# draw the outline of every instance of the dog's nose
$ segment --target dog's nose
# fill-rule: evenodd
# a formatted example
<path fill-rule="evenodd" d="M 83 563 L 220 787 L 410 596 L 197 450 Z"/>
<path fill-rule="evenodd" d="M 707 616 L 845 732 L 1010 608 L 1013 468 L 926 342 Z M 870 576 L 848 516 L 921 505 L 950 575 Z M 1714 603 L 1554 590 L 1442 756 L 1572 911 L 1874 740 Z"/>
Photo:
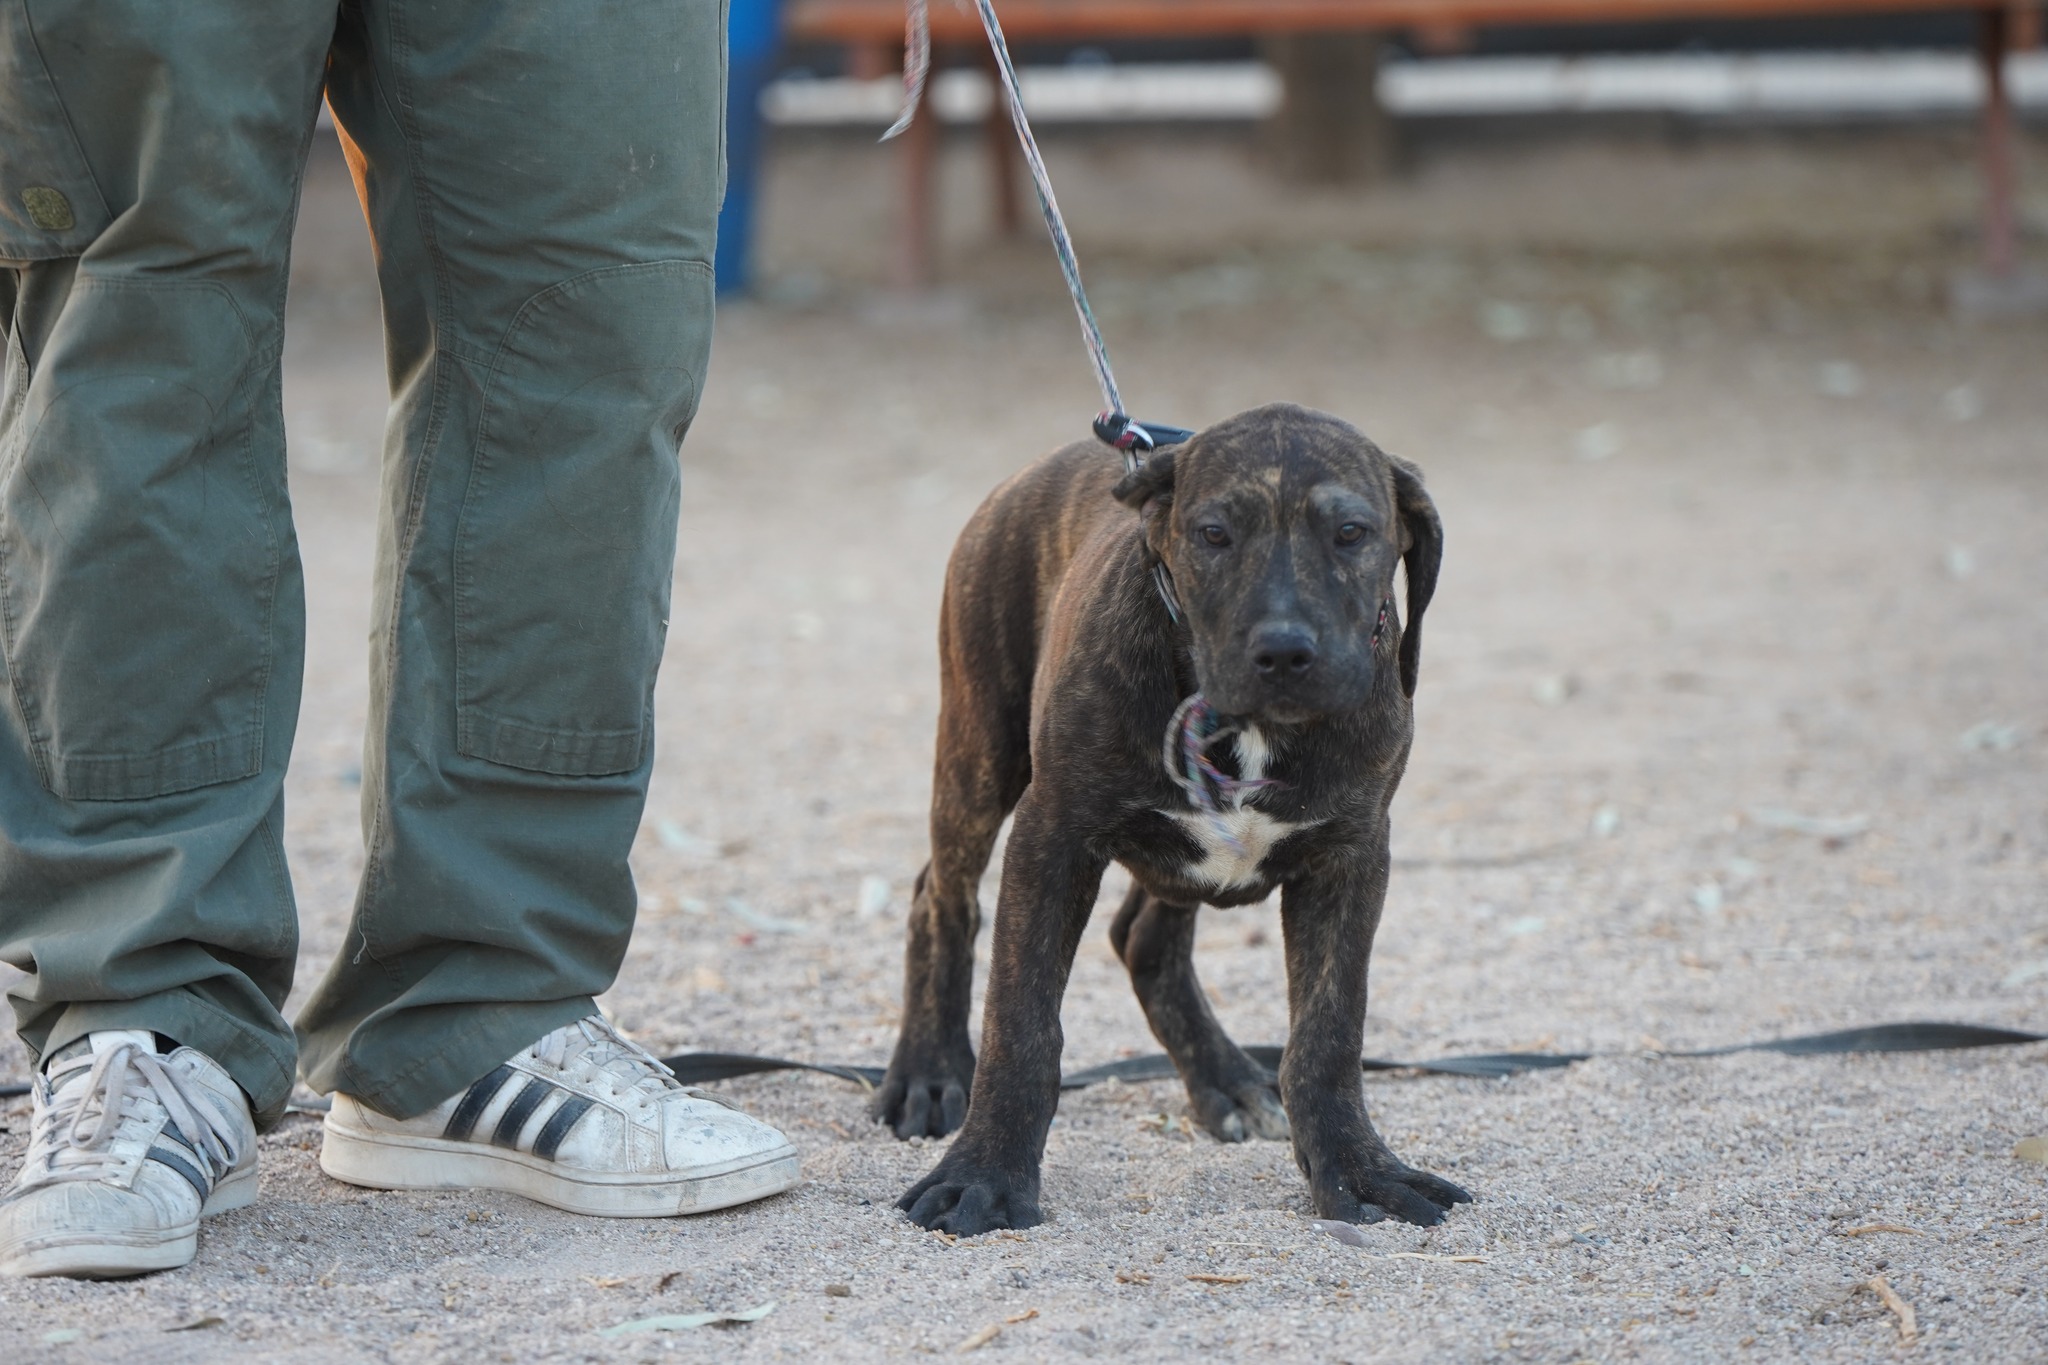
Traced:
<path fill-rule="evenodd" d="M 1310 671 L 1317 658 L 1316 638 L 1306 627 L 1296 623 L 1274 623 L 1258 627 L 1253 633 L 1251 641 L 1252 661 L 1259 675 L 1268 679 L 1298 678 Z"/>

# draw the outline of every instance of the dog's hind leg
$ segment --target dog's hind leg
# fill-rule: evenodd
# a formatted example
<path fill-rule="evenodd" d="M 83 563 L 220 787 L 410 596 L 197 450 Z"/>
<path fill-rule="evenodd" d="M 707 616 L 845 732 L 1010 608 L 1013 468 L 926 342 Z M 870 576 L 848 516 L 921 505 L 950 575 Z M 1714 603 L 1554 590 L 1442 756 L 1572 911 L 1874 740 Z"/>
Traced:
<path fill-rule="evenodd" d="M 968 1031 L 976 941 L 981 922 L 977 891 L 1003 820 L 1029 781 L 1028 733 L 973 688 L 949 675 L 941 712 L 931 820 L 932 858 L 917 878 L 908 925 L 903 1013 L 897 1044 L 884 1080 L 869 1109 L 876 1121 L 887 1123 L 899 1138 L 946 1135 L 958 1129 L 965 1118 L 976 1062 Z"/>
<path fill-rule="evenodd" d="M 1290 1131 L 1273 1074 L 1246 1055 L 1227 1035 L 1209 1005 L 1195 973 L 1192 957 L 1197 908 L 1166 903 L 1134 884 L 1111 927 L 1111 943 L 1130 973 L 1134 989 L 1153 1031 L 1172 1060 L 1185 1085 L 1192 1113 L 1206 1131 L 1223 1142 L 1239 1142 L 1251 1137 L 1286 1138 Z"/>

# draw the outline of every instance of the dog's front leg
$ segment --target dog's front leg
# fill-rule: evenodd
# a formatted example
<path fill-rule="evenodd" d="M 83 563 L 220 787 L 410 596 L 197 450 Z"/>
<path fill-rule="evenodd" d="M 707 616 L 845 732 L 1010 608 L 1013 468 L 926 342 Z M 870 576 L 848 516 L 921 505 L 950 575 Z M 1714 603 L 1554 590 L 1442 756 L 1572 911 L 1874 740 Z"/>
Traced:
<path fill-rule="evenodd" d="M 1107 859 L 1083 846 L 1072 822 L 1062 818 L 1056 801 L 1034 786 L 1018 805 L 1006 854 L 995 922 L 981 1044 L 965 1124 L 940 1164 L 903 1196 L 898 1205 L 919 1225 L 963 1236 L 1040 1224 L 1040 1167 L 1046 1135 L 1058 1104 L 1062 1045 L 1060 1005 L 1076 948 L 1095 900 Z"/>
<path fill-rule="evenodd" d="M 1360 1064 L 1367 997 L 1367 966 L 1387 887 L 1388 845 L 1384 823 L 1351 850 L 1327 858 L 1283 892 L 1282 915 L 1289 986 L 1290 1034 L 1279 1073 L 1281 1094 L 1290 1119 L 1297 1163 L 1309 1181 L 1314 1204 L 1320 1216 L 1351 1222 L 1374 1222 L 1388 1216 L 1425 1226 L 1440 1223 L 1449 1207 L 1471 1197 L 1455 1184 L 1401 1163 L 1374 1129 L 1366 1113 Z"/>

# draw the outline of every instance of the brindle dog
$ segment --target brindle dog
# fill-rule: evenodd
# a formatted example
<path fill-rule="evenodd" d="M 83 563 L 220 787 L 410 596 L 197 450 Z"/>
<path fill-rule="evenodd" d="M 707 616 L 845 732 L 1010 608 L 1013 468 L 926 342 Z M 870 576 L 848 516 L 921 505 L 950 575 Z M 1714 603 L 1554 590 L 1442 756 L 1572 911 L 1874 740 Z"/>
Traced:
<path fill-rule="evenodd" d="M 1110 931 L 1152 1028 L 1182 1076 L 1196 1120 L 1221 1141 L 1289 1135 L 1322 1217 L 1436 1224 L 1465 1191 L 1397 1160 L 1367 1118 L 1360 1071 L 1368 960 L 1388 883 L 1389 808 L 1410 750 L 1421 619 L 1441 560 L 1441 524 L 1419 472 L 1335 417 L 1280 404 L 1235 416 L 1159 453 L 1122 480 L 1101 446 L 1079 443 L 1048 456 L 998 488 L 968 523 L 950 561 L 941 620 L 942 695 L 931 823 L 932 859 L 917 881 L 909 927 L 903 1028 L 873 1113 L 902 1137 L 962 1131 L 937 1167 L 899 1202 L 917 1224 L 962 1235 L 1040 1223 L 1040 1160 L 1059 1095 L 1062 991 L 1108 862 L 1122 862 L 1135 882 Z M 1292 1030 L 1276 1080 L 1225 1035 L 1198 985 L 1191 954 L 1197 907 L 1255 903 L 1280 887 Z M 1226 725 L 1212 751 L 1227 780 L 1217 808 L 1198 811 L 1162 764 L 1162 739 L 1183 700 L 1199 690 Z M 967 1032 L 980 880 L 1005 815 L 1011 812 L 978 1068 Z M 1391 601 L 1396 562 L 1408 572 L 1405 629 Z"/>

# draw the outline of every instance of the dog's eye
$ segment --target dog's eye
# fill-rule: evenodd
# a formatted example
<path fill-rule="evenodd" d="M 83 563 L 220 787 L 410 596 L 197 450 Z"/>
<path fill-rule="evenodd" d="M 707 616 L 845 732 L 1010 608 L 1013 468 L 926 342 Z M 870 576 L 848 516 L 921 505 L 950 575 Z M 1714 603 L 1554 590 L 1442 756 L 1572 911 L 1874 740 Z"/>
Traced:
<path fill-rule="evenodd" d="M 1211 524 L 1199 528 L 1199 533 L 1206 544 L 1215 547 L 1229 546 L 1231 539 L 1226 529 L 1219 525 Z"/>
<path fill-rule="evenodd" d="M 1355 522 L 1346 522 L 1337 529 L 1336 542 L 1341 546 L 1353 546 L 1361 542 L 1367 534 L 1366 528 L 1363 524 Z"/>

